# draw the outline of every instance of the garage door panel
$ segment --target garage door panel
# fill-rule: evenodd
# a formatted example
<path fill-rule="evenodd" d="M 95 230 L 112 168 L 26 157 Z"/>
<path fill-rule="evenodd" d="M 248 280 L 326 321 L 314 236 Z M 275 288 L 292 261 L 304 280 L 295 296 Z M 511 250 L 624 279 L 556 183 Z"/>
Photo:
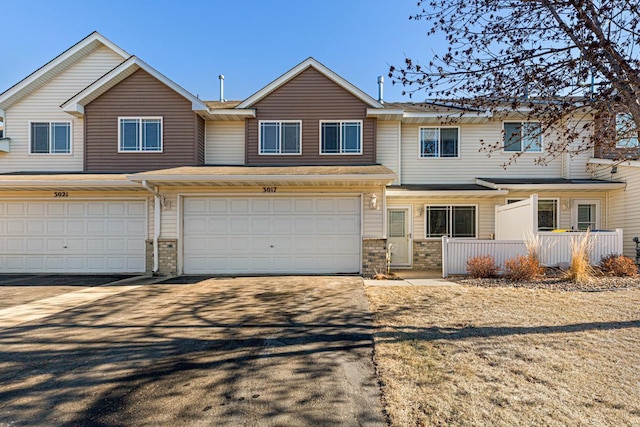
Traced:
<path fill-rule="evenodd" d="M 43 220 L 37 219 L 39 220 L 32 219 L 27 222 L 27 233 L 30 234 L 43 234 L 45 230 L 45 221 Z"/>
<path fill-rule="evenodd" d="M 183 266 L 185 273 L 196 274 L 323 273 L 354 273 L 360 271 L 360 197 L 252 197 L 185 197 L 184 202 Z M 207 205 L 207 210 L 191 208 L 195 206 L 201 207 Z M 204 218 L 209 221 L 206 227 L 201 225 Z M 205 243 L 204 236 L 209 236 Z"/>
<path fill-rule="evenodd" d="M 66 221 L 61 219 L 59 220 L 46 220 L 45 234 L 50 235 L 62 235 L 66 234 L 65 229 Z M 68 232 L 79 232 L 72 228 Z M 80 232 L 84 231 L 81 227 Z M 71 227 L 66 227 L 69 228 Z"/>
<path fill-rule="evenodd" d="M 0 229 L 5 238 L 0 239 L 0 271 L 21 273 L 73 272 L 86 273 L 145 272 L 146 247 L 145 242 L 147 230 L 146 221 L 146 201 L 9 201 L 0 203 L 6 213 L 0 217 Z"/>
<path fill-rule="evenodd" d="M 291 233 L 294 229 L 293 222 L 293 218 L 285 216 L 286 217 L 277 217 L 272 220 L 273 225 L 272 232 L 277 233 Z"/>
<path fill-rule="evenodd" d="M 313 213 L 314 211 L 314 200 L 312 199 L 296 199 L 295 202 L 295 212 L 298 213 Z"/>
<path fill-rule="evenodd" d="M 249 212 L 249 200 L 247 199 L 239 199 L 235 200 L 231 200 L 230 206 L 230 210 L 228 210 L 232 213 L 245 213 Z"/>

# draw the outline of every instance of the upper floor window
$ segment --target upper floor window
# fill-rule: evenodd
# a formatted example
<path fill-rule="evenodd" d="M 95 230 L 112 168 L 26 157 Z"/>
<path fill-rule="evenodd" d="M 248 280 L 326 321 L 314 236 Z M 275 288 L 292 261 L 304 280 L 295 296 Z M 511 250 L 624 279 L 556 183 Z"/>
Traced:
<path fill-rule="evenodd" d="M 542 152 L 542 136 L 541 127 L 539 122 L 504 122 L 504 129 L 503 150 L 506 152 Z"/>
<path fill-rule="evenodd" d="M 30 153 L 35 154 L 69 154 L 71 151 L 71 122 L 30 122 Z"/>
<path fill-rule="evenodd" d="M 451 206 L 447 205 L 441 206 L 433 206 L 427 205 L 425 208 L 425 238 L 431 238 L 445 236 L 456 238 L 476 238 L 476 206 L 472 205 Z"/>
<path fill-rule="evenodd" d="M 631 114 L 627 113 L 620 113 L 616 115 L 616 132 L 617 136 L 616 143 L 616 147 L 621 148 L 635 148 L 640 146 L 638 136 L 638 130 Z"/>
<path fill-rule="evenodd" d="M 455 158 L 459 157 L 459 128 L 424 127 L 420 129 L 420 158 Z"/>
<path fill-rule="evenodd" d="M 163 143 L 162 138 L 162 117 L 121 117 L 119 120 L 119 152 L 162 152 Z"/>
<path fill-rule="evenodd" d="M 333 122 L 327 121 L 320 123 L 320 150 L 321 154 L 362 154 L 362 121 L 341 121 Z"/>
<path fill-rule="evenodd" d="M 259 127 L 259 154 L 301 154 L 301 121 L 261 121 Z"/>

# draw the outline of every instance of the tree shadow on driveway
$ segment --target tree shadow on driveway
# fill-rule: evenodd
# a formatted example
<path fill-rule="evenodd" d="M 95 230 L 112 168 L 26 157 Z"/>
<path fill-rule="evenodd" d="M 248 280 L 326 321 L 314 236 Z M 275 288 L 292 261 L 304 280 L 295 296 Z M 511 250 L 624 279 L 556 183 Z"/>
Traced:
<path fill-rule="evenodd" d="M 180 425 L 191 424 L 246 425 L 384 425 L 384 420 L 372 362 L 372 330 L 368 307 L 359 279 L 344 277 L 276 277 L 210 280 L 179 286 L 164 284 L 145 286 L 58 314 L 42 321 L 0 331 L 0 424 L 59 425 Z"/>

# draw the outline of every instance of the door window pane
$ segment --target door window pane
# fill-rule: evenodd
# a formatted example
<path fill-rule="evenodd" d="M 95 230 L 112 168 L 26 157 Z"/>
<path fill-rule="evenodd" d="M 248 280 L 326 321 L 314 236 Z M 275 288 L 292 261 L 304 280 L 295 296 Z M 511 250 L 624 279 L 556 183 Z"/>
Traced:
<path fill-rule="evenodd" d="M 582 231 L 591 229 L 595 229 L 596 225 L 596 204 L 579 204 L 577 207 L 577 228 Z"/>
<path fill-rule="evenodd" d="M 389 211 L 389 229 L 388 231 L 389 237 L 406 237 L 405 225 L 405 211 Z"/>

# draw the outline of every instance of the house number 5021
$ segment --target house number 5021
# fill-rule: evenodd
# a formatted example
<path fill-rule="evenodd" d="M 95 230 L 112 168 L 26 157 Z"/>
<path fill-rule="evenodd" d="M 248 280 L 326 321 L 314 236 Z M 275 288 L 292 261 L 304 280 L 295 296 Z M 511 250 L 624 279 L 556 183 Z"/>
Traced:
<path fill-rule="evenodd" d="M 68 197 L 69 193 L 65 191 L 55 191 L 54 193 L 54 197 Z"/>
<path fill-rule="evenodd" d="M 277 187 L 263 187 L 263 192 L 266 193 L 275 193 L 277 189 Z"/>

